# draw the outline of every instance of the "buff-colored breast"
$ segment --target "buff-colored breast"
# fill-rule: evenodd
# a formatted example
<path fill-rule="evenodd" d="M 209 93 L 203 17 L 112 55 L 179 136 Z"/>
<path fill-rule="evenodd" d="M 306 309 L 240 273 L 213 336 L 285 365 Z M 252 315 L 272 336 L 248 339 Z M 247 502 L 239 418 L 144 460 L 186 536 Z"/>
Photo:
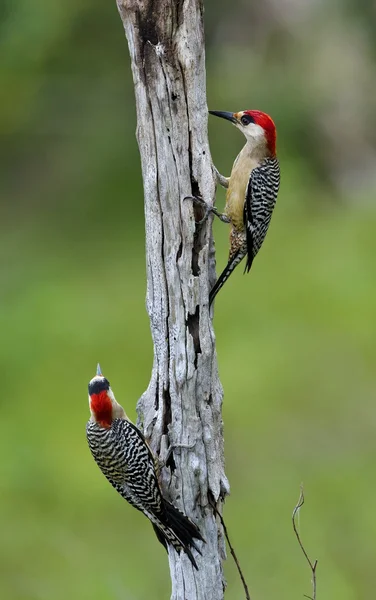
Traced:
<path fill-rule="evenodd" d="M 256 167 L 260 165 L 260 160 L 251 155 L 246 145 L 235 160 L 230 177 L 226 197 L 226 205 L 225 212 L 230 219 L 234 227 L 238 230 L 244 230 L 243 214 L 246 190 L 251 172 Z"/>

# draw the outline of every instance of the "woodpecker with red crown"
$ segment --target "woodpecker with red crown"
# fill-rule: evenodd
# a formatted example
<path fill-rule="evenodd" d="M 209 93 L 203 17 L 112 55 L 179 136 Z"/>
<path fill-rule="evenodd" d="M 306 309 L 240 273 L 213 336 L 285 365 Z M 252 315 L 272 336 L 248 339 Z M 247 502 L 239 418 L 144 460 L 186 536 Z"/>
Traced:
<path fill-rule="evenodd" d="M 216 295 L 238 264 L 247 256 L 245 272 L 249 272 L 253 261 L 263 242 L 267 232 L 277 197 L 280 181 L 280 173 L 279 164 L 276 154 L 276 127 L 270 116 L 258 110 L 246 110 L 237 113 L 214 111 L 208 111 L 211 114 L 228 120 L 241 130 L 247 140 L 245 145 L 235 160 L 229 178 L 222 176 L 215 169 L 218 182 L 227 189 L 225 210 L 223 214 L 219 213 L 215 207 L 208 207 L 201 198 L 192 198 L 197 202 L 205 207 L 206 212 L 204 220 L 211 211 L 223 221 L 231 224 L 229 260 L 210 293 L 209 300 L 210 306 Z"/>
<path fill-rule="evenodd" d="M 141 432 L 128 418 L 123 408 L 116 400 L 108 381 L 102 374 L 98 363 L 96 376 L 91 380 L 88 386 L 91 416 L 86 429 L 88 444 L 94 459 L 102 472 L 115 489 L 133 506 L 144 513 L 152 523 L 159 540 L 166 548 L 170 544 L 178 553 L 182 551 L 186 553 L 193 566 L 197 569 L 197 564 L 191 550 L 192 547 L 201 555 L 195 540 L 204 541 L 197 526 L 163 497 L 158 479 L 159 471 L 158 463 Z"/>

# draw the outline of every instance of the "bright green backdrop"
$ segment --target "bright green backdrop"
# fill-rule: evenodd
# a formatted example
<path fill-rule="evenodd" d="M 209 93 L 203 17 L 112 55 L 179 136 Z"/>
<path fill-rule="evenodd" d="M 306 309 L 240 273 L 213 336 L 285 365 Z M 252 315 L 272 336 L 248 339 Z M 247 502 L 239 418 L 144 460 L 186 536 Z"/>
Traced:
<path fill-rule="evenodd" d="M 215 320 L 220 374 L 225 391 L 224 410 L 227 473 L 232 487 L 225 509 L 226 521 L 254 598 L 288 600 L 311 593 L 310 574 L 291 531 L 291 513 L 303 481 L 307 499 L 300 518 L 301 532 L 312 558 L 318 558 L 318 599 L 355 600 L 374 597 L 376 549 L 375 407 L 376 295 L 375 141 L 373 16 L 363 4 L 342 0 L 326 10 L 316 3 L 302 11 L 288 3 L 211 2 L 207 3 L 208 104 L 212 109 L 235 110 L 257 107 L 271 113 L 277 122 L 282 173 L 281 191 L 270 231 L 249 277 L 237 271 L 217 298 Z M 42 0 L 32 4 L 25 0 L 7 5 L 0 33 L 2 108 L 0 118 L 1 150 L 0 295 L 1 367 L 0 596 L 7 600 L 132 600 L 169 598 L 170 586 L 167 559 L 145 518 L 125 504 L 100 474 L 86 447 L 87 385 L 99 360 L 119 400 L 134 419 L 136 401 L 147 386 L 153 357 L 146 309 L 142 184 L 135 135 L 135 110 L 126 43 L 114 3 L 69 1 L 58 5 Z M 240 134 L 222 122 L 209 123 L 213 157 L 222 172 L 227 173 L 242 142 Z M 225 564 L 229 600 L 244 597 L 231 559 Z M 227 227 L 215 223 L 218 269 L 227 259 Z M 224 195 L 220 190 L 216 204 L 223 207 Z"/>

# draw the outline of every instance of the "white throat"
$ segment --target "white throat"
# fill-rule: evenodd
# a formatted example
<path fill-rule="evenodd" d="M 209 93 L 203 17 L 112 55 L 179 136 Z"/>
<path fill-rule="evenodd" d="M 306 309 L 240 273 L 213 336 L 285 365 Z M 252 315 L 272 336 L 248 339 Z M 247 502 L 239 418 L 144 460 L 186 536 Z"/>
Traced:
<path fill-rule="evenodd" d="M 240 125 L 236 125 L 244 135 L 246 137 L 247 143 L 246 145 L 249 153 L 253 156 L 265 156 L 267 148 L 267 143 L 264 130 L 260 125 L 250 124 L 245 127 Z"/>

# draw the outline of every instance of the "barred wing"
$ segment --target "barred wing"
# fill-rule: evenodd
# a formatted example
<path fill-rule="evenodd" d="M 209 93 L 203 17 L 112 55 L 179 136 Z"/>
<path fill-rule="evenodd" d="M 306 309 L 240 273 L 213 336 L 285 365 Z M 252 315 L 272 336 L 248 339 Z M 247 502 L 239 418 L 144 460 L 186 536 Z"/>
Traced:
<path fill-rule="evenodd" d="M 246 193 L 246 199 L 244 209 L 244 221 L 247 237 L 247 263 L 244 271 L 249 272 L 254 258 L 259 250 L 263 242 L 267 232 L 277 197 L 280 181 L 280 171 L 278 159 L 274 157 L 265 159 L 260 166 L 254 169 L 251 174 Z"/>

